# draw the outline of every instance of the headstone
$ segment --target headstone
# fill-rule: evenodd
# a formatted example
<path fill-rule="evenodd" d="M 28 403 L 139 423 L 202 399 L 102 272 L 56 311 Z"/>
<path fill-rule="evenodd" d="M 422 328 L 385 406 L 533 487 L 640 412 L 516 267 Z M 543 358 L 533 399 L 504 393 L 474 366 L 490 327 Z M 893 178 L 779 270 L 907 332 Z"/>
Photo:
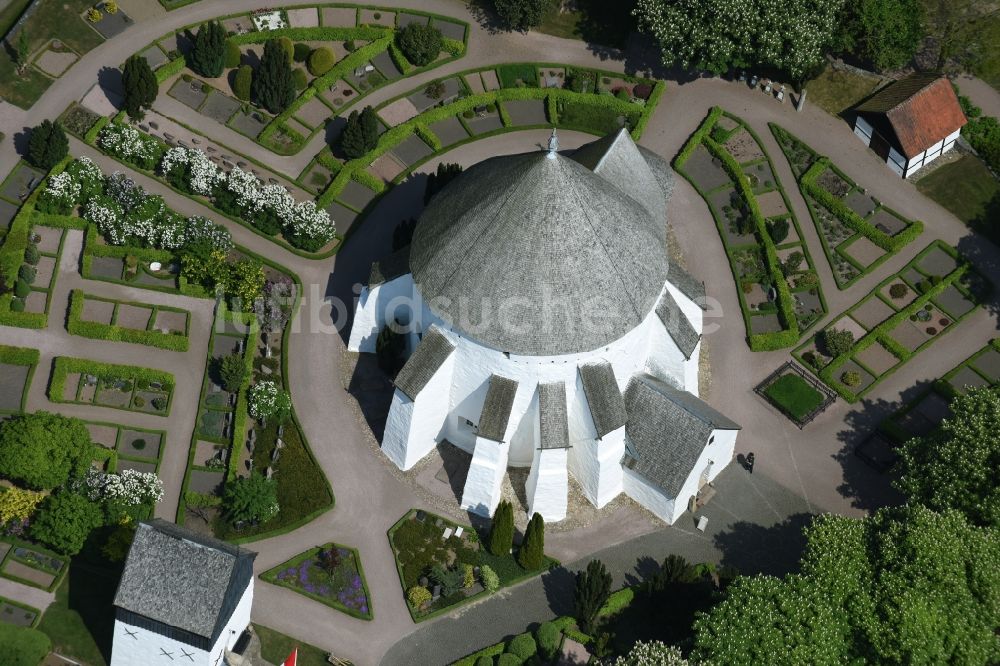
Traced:
<path fill-rule="evenodd" d="M 453 528 L 449 527 L 444 530 L 442 537 L 445 541 L 446 540 L 451 537 L 453 533 Z"/>
<path fill-rule="evenodd" d="M 265 471 L 265 478 L 267 479 L 271 479 L 273 475 L 273 471 L 272 467 L 268 466 Z"/>
<path fill-rule="evenodd" d="M 462 536 L 464 532 L 464 528 L 460 526 L 458 527 L 457 527 L 455 531 L 454 536 L 459 538 L 462 537 Z"/>
<path fill-rule="evenodd" d="M 698 518 L 697 525 L 697 529 L 703 532 L 706 530 L 708 523 L 708 519 L 705 515 Z"/>
<path fill-rule="evenodd" d="M 432 590 L 432 599 L 436 600 L 436 599 L 440 598 L 441 587 L 439 584 L 435 584 Z"/>
<path fill-rule="evenodd" d="M 157 123 L 153 121 L 149 121 L 149 124 L 151 128 L 155 129 L 159 129 L 158 123 Z"/>
<path fill-rule="evenodd" d="M 191 140 L 193 144 L 198 145 L 201 143 L 201 140 L 193 136 Z"/>

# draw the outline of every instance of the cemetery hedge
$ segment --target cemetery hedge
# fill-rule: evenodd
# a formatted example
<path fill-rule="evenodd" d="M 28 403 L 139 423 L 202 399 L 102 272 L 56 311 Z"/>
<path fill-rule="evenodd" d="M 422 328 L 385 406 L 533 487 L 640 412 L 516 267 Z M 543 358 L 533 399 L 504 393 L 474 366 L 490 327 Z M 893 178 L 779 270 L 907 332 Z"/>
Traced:
<path fill-rule="evenodd" d="M 144 345 L 172 351 L 187 352 L 189 344 L 186 330 L 184 335 L 171 334 L 153 330 L 141 330 L 126 328 L 121 326 L 83 320 L 82 315 L 86 296 L 82 290 L 74 289 L 70 295 L 70 307 L 66 330 L 71 334 L 94 339 Z M 188 311 L 161 306 L 152 306 L 158 311 L 183 312 L 189 315 Z M 119 303 L 141 307 L 150 307 L 143 303 L 118 301 Z M 107 299 L 90 297 L 91 300 L 107 301 Z"/>
<path fill-rule="evenodd" d="M 63 399 L 67 375 L 73 373 L 90 374 L 99 377 L 111 377 L 135 382 L 140 380 L 162 383 L 164 392 L 168 393 L 167 407 L 159 416 L 169 416 L 174 390 L 176 386 L 173 374 L 164 371 L 134 366 L 106 363 L 88 359 L 59 356 L 54 361 L 48 392 L 50 401 L 57 403 L 72 403 L 76 401 Z M 130 406 L 122 409 L 129 411 L 137 411 Z"/>

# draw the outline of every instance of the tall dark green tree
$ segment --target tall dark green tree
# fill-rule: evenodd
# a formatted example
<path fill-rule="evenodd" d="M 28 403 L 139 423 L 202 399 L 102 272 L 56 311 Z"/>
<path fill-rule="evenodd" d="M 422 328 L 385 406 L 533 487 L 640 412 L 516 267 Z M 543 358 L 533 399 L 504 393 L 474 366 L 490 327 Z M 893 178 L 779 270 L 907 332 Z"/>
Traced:
<path fill-rule="evenodd" d="M 59 123 L 46 119 L 32 129 L 29 139 L 26 158 L 31 164 L 41 169 L 48 170 L 68 155 L 68 140 L 64 131 Z"/>
<path fill-rule="evenodd" d="M 595 627 L 599 611 L 607 601 L 611 593 L 612 578 L 601 561 L 596 559 L 589 562 L 586 569 L 577 573 L 574 594 L 574 614 L 582 630 L 588 633 L 592 631 Z"/>
<path fill-rule="evenodd" d="M 544 562 L 544 520 L 538 512 L 534 513 L 527 526 L 524 537 L 518 551 L 518 562 L 524 569 L 533 570 L 540 568 Z"/>
<path fill-rule="evenodd" d="M 896 68 L 905 65 L 912 59 L 924 37 L 922 0 L 847 0 L 844 6 L 839 47 L 866 62 L 879 71 Z"/>
<path fill-rule="evenodd" d="M 494 0 L 494 7 L 503 26 L 510 30 L 525 31 L 540 24 L 545 14 L 552 6 L 552 0 Z"/>
<path fill-rule="evenodd" d="M 501 501 L 494 513 L 488 542 L 489 552 L 495 556 L 509 555 L 513 544 L 514 526 L 513 505 L 508 501 Z"/>
<path fill-rule="evenodd" d="M 146 59 L 138 55 L 133 55 L 126 61 L 122 75 L 122 80 L 124 92 L 124 107 L 127 114 L 133 118 L 141 118 L 144 114 L 144 109 L 150 108 L 158 95 L 158 83 Z"/>
<path fill-rule="evenodd" d="M 340 136 L 340 145 L 343 152 L 348 158 L 353 159 L 360 157 L 377 147 L 379 134 L 379 126 L 377 117 L 371 106 L 367 106 L 360 112 L 352 111 Z"/>
<path fill-rule="evenodd" d="M 397 33 L 396 42 L 402 52 L 411 63 L 417 66 L 423 66 L 428 64 L 438 57 L 442 49 L 442 34 L 438 28 L 427 24 L 411 23 Z"/>
<path fill-rule="evenodd" d="M 295 98 L 295 90 L 292 72 L 288 55 L 278 39 L 270 39 L 265 44 L 259 66 L 253 76 L 252 89 L 254 99 L 271 113 L 279 113 L 288 107 Z"/>
<path fill-rule="evenodd" d="M 214 78 L 220 76 L 224 68 L 226 52 L 226 31 L 218 21 L 208 21 L 200 27 L 194 41 L 193 47 L 189 56 L 188 63 L 195 72 L 205 77 Z"/>

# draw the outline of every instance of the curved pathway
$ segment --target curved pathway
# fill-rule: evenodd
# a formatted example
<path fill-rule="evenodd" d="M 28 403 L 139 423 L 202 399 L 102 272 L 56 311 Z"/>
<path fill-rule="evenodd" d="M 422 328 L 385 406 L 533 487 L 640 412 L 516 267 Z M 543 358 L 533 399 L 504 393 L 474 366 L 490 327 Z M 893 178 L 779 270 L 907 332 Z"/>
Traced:
<path fill-rule="evenodd" d="M 367 429 L 360 426 L 356 402 L 340 386 L 345 357 L 342 339 L 331 325 L 329 296 L 349 294 L 354 281 L 365 277 L 369 260 L 380 255 L 395 221 L 419 212 L 419 179 L 391 191 L 336 258 L 312 262 L 296 256 L 244 228 L 223 219 L 239 243 L 297 272 L 306 290 L 303 311 L 295 322 L 289 346 L 289 385 L 304 430 L 319 463 L 333 486 L 336 508 L 292 533 L 250 544 L 258 553 L 258 573 L 313 545 L 332 540 L 359 547 L 371 590 L 375 621 L 364 623 L 283 589 L 259 582 L 254 619 L 365 665 L 378 663 L 394 643 L 408 636 L 390 654 L 392 663 L 407 663 L 419 651 L 422 663 L 434 663 L 434 646 L 447 642 L 449 655 L 501 637 L 562 602 L 548 594 L 554 579 L 535 580 L 476 605 L 415 627 L 407 614 L 385 532 L 407 509 L 428 504 L 379 453 Z M 742 519 L 764 526 L 781 525 L 792 513 L 820 509 L 855 514 L 893 499 L 884 479 L 841 452 L 858 437 L 855 427 L 869 426 L 917 381 L 941 375 L 996 332 L 995 309 L 977 313 L 935 347 L 882 383 L 862 415 L 840 401 L 802 433 L 761 403 L 751 387 L 788 357 L 787 352 L 751 354 L 747 348 L 733 284 L 715 228 L 701 198 L 679 177 L 671 208 L 671 222 L 690 269 L 723 306 L 719 330 L 705 339 L 716 377 L 708 399 L 744 425 L 739 449 L 757 451 L 760 483 L 732 485 L 709 510 L 735 534 Z M 669 159 L 715 103 L 746 119 L 760 135 L 778 170 L 824 281 L 831 317 L 861 298 L 880 278 L 896 270 L 935 237 L 962 248 L 972 236 L 955 218 L 889 172 L 853 135 L 844 123 L 809 105 L 801 114 L 734 83 L 705 78 L 681 85 L 671 84 L 641 143 Z M 919 240 L 845 292 L 836 291 L 812 224 L 790 172 L 765 124 L 770 120 L 783 124 L 904 215 L 924 219 L 927 229 Z M 447 0 L 398 0 L 392 4 L 455 16 L 472 23 L 468 54 L 454 63 L 386 86 L 364 100 L 373 105 L 450 72 L 513 60 L 553 61 L 622 70 L 622 60 L 604 60 L 584 43 L 536 34 L 490 34 L 469 15 L 465 3 Z M 49 89 L 29 113 L 5 107 L 0 126 L 9 136 L 41 118 L 54 117 L 89 89 L 106 63 L 117 63 L 170 30 L 217 16 L 265 6 L 264 1 L 204 0 L 152 21 L 142 22 L 89 53 Z M 556 556 L 570 562 L 615 543 L 615 549 L 601 553 L 622 576 L 637 556 L 647 554 L 660 561 L 667 549 L 689 552 L 698 559 L 725 556 L 726 535 L 718 532 L 712 540 L 682 524 L 665 530 L 635 511 L 622 511 L 583 531 L 551 535 L 549 546 Z M 139 347 L 68 338 L 57 330 L 66 302 L 56 300 L 49 332 L 0 329 L 5 342 L 43 347 L 43 355 L 72 348 L 72 354 L 158 367 L 158 355 Z M 195 398 L 175 402 L 163 471 L 169 485 L 178 489 L 196 409 Z M 521 132 L 468 144 L 438 158 L 472 164 L 496 153 L 529 150 L 543 139 L 544 132 Z M 295 157 L 277 157 L 250 141 L 246 153 L 295 178 L 322 142 L 322 133 Z M 201 205 L 140 174 L 129 173 L 148 190 L 164 195 L 171 207 L 186 214 L 211 214 Z M 985 272 L 996 275 L 1000 252 L 987 243 L 977 243 L 974 261 Z M 72 152 L 92 156 L 107 170 L 129 170 L 75 141 Z M 37 373 L 29 402 L 32 409 L 45 407 L 43 373 Z M 0 153 L 0 174 L 9 170 L 17 159 L 9 142 Z M 758 499 L 744 503 L 725 499 L 726 492 Z M 176 496 L 158 512 L 171 516 Z M 191 346 L 204 357 L 208 339 Z M 508 613 L 515 600 L 525 615 Z M 153 302 L 151 291 L 132 297 Z M 131 412 L 115 412 L 116 419 L 131 418 Z M 71 285 L 64 275 L 57 289 Z M 726 478 L 738 479 L 735 465 Z M 74 268 L 67 254 L 63 266 Z"/>

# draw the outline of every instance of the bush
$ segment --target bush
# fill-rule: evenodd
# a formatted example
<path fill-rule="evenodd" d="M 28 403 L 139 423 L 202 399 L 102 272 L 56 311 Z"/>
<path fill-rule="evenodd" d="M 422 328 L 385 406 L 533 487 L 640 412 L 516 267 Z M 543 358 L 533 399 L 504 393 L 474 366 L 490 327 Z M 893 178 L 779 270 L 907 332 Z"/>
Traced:
<path fill-rule="evenodd" d="M 516 655 L 509 653 L 502 653 L 497 659 L 496 666 L 521 666 L 522 662 Z"/>
<path fill-rule="evenodd" d="M 26 160 L 34 166 L 47 171 L 67 156 L 68 152 L 68 140 L 64 131 L 59 123 L 45 120 L 40 124 L 32 128 L 28 142 Z"/>
<path fill-rule="evenodd" d="M 500 583 L 498 576 L 489 565 L 482 565 L 480 568 L 480 577 L 485 589 L 489 592 L 494 592 L 499 589 Z"/>
<path fill-rule="evenodd" d="M 145 399 L 141 396 L 135 396 L 133 400 L 133 406 L 137 408 L 141 408 L 145 407 Z"/>
<path fill-rule="evenodd" d="M 438 100 L 442 98 L 446 92 L 446 88 L 443 82 L 439 81 L 432 81 L 425 86 L 424 94 L 431 99 Z"/>
<path fill-rule="evenodd" d="M 530 633 L 523 633 L 514 637 L 509 643 L 506 649 L 509 653 L 513 654 L 520 658 L 522 662 L 533 656 L 537 651 L 537 646 L 533 637 Z"/>
<path fill-rule="evenodd" d="M 305 71 L 301 68 L 297 68 L 293 70 L 292 77 L 296 90 L 300 91 L 306 88 L 307 84 L 307 76 Z"/>
<path fill-rule="evenodd" d="M 494 666 L 494 661 L 492 657 L 487 655 L 482 655 L 476 659 L 474 666 Z"/>
<path fill-rule="evenodd" d="M 440 30 L 430 25 L 412 23 L 396 33 L 396 44 L 411 63 L 419 67 L 429 64 L 438 56 L 442 49 L 442 35 Z"/>
<path fill-rule="evenodd" d="M 243 101 L 249 101 L 251 97 L 251 92 L 253 77 L 253 68 L 249 65 L 241 65 L 237 71 L 233 85 L 233 91 L 236 97 Z"/>
<path fill-rule="evenodd" d="M 319 47 L 311 52 L 308 58 L 308 68 L 310 73 L 314 76 L 321 76 L 327 73 L 333 67 L 336 62 L 335 56 L 332 50 L 327 47 Z"/>
<path fill-rule="evenodd" d="M 302 63 L 306 62 L 312 52 L 312 48 L 307 44 L 298 42 L 294 44 L 293 53 L 293 62 Z"/>
<path fill-rule="evenodd" d="M 20 298 L 15 298 L 11 300 L 10 307 L 11 312 L 23 312 L 25 308 L 25 301 Z"/>
<path fill-rule="evenodd" d="M 653 88 L 652 85 L 643 83 L 644 84 L 637 84 L 633 89 L 633 96 L 640 99 L 647 100 L 652 93 Z"/>
<path fill-rule="evenodd" d="M 543 622 L 536 631 L 536 638 L 539 653 L 544 660 L 550 661 L 554 659 L 559 649 L 561 640 L 561 633 L 557 626 L 552 622 Z"/>
<path fill-rule="evenodd" d="M 420 586 L 412 586 L 407 592 L 407 599 L 410 605 L 415 609 L 420 609 L 427 603 L 431 601 L 432 595 L 426 587 Z"/>
<path fill-rule="evenodd" d="M 345 42 L 344 46 L 346 51 L 350 53 L 354 52 L 357 48 L 355 41 L 352 39 L 350 39 Z"/>
<path fill-rule="evenodd" d="M 854 344 L 854 335 L 849 331 L 830 328 L 823 331 L 819 337 L 819 341 L 827 355 L 835 358 L 848 352 Z"/>
<path fill-rule="evenodd" d="M 34 266 L 38 264 L 40 260 L 40 253 L 37 246 L 33 243 L 30 243 L 26 248 L 24 254 L 24 261 L 28 264 Z"/>
<path fill-rule="evenodd" d="M 900 299 L 906 296 L 909 291 L 909 289 L 905 284 L 901 283 L 895 283 L 890 287 L 889 292 L 890 297 L 894 299 Z"/>
<path fill-rule="evenodd" d="M 232 41 L 227 41 L 225 47 L 224 64 L 225 68 L 230 69 L 236 68 L 240 66 L 242 58 L 242 55 L 238 44 Z"/>
<path fill-rule="evenodd" d="M 203 82 L 201 86 L 201 92 L 205 94 L 209 94 L 212 90 L 212 86 L 211 86 L 207 83 Z"/>
<path fill-rule="evenodd" d="M 780 244 L 788 237 L 789 229 L 789 223 L 787 219 L 779 219 L 768 223 L 768 233 L 773 241 L 776 245 Z"/>
<path fill-rule="evenodd" d="M 36 268 L 28 264 L 24 264 L 19 268 L 18 275 L 19 280 L 22 280 L 28 284 L 33 284 L 36 278 L 37 272 Z"/>
<path fill-rule="evenodd" d="M 15 296 L 19 298 L 25 298 L 29 295 L 31 290 L 29 284 L 24 280 L 19 278 L 15 283 L 14 292 Z"/>
<path fill-rule="evenodd" d="M 626 88 L 620 87 L 615 90 L 614 94 L 617 99 L 624 101 L 630 100 L 630 96 Z"/>
<path fill-rule="evenodd" d="M 167 403 L 166 399 L 162 397 L 159 397 L 152 399 L 151 404 L 154 409 L 158 411 L 162 411 L 166 409 Z"/>
<path fill-rule="evenodd" d="M 846 386 L 851 387 L 855 387 L 859 385 L 861 381 L 861 375 L 856 371 L 845 371 L 840 378 L 842 383 Z"/>
<path fill-rule="evenodd" d="M 132 448 L 136 450 L 143 450 L 146 445 L 145 439 L 135 439 L 131 444 Z"/>
<path fill-rule="evenodd" d="M 34 628 L 17 626 L 5 623 L 0 623 L 0 643 L 3 647 L 5 666 L 37 666 L 46 656 L 52 647 L 50 638 L 44 633 Z"/>

